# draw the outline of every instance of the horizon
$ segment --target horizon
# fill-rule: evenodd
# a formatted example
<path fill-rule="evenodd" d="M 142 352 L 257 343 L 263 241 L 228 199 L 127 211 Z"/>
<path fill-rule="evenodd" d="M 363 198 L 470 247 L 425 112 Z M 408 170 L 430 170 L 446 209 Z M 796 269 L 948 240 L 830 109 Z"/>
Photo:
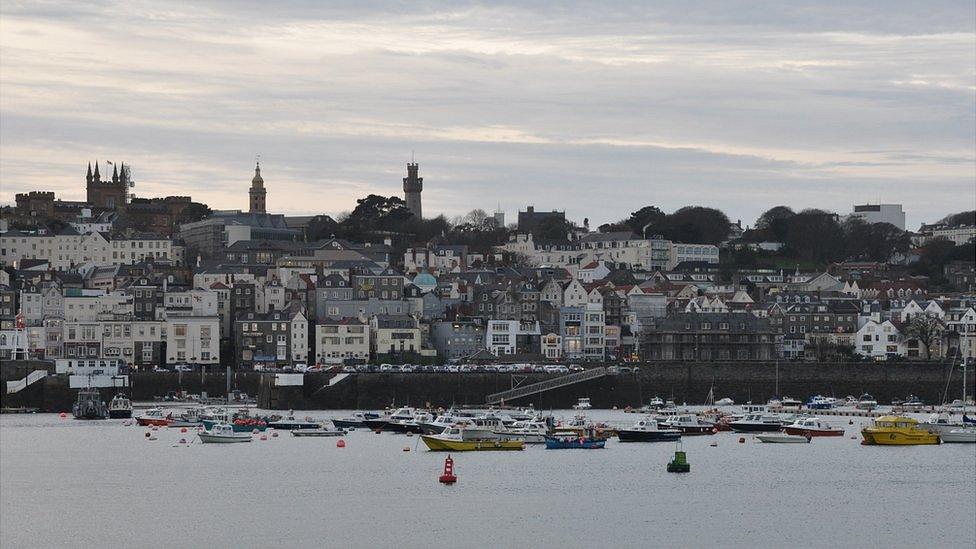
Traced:
<path fill-rule="evenodd" d="M 260 155 L 268 193 L 268 210 L 287 215 L 340 215 L 368 194 L 400 196 L 406 163 L 414 156 L 421 166 L 425 214 L 452 218 L 477 208 L 492 212 L 498 204 L 510 216 L 531 204 L 540 210 L 564 210 L 572 220 L 591 219 L 591 226 L 619 221 L 641 206 L 654 205 L 667 212 L 691 205 L 714 207 L 747 226 L 772 205 L 823 209 L 846 216 L 855 204 L 902 204 L 910 230 L 976 204 L 976 85 L 976 30 L 972 6 L 863 3 L 806 7 L 718 4 L 690 11 L 677 2 L 599 11 L 584 4 L 549 13 L 542 8 L 469 4 L 410 6 L 287 3 L 270 10 L 259 4 L 51 4 L 2 6 L 0 92 L 0 202 L 11 204 L 16 193 L 45 189 L 65 200 L 84 199 L 84 169 L 90 160 L 119 159 L 132 167 L 136 197 L 187 195 L 216 209 L 245 209 L 255 156 Z"/>

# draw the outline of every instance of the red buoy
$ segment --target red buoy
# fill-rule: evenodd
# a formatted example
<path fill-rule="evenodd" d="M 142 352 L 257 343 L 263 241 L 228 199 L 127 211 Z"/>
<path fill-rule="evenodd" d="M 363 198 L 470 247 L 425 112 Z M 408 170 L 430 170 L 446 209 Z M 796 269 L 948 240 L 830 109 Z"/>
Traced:
<path fill-rule="evenodd" d="M 446 484 L 452 484 L 457 481 L 457 477 L 454 472 L 453 460 L 450 454 L 445 460 L 443 473 L 439 478 L 439 482 Z"/>
<path fill-rule="evenodd" d="M 181 427 L 180 431 L 181 433 L 185 433 L 187 432 L 187 428 L 185 427 Z"/>
<path fill-rule="evenodd" d="M 61 419 L 65 419 L 67 416 L 66 412 L 62 411 L 59 415 L 59 416 Z"/>
<path fill-rule="evenodd" d="M 347 445 L 346 444 L 344 440 L 340 438 L 337 442 L 336 446 L 338 447 L 336 448 L 343 448 Z"/>

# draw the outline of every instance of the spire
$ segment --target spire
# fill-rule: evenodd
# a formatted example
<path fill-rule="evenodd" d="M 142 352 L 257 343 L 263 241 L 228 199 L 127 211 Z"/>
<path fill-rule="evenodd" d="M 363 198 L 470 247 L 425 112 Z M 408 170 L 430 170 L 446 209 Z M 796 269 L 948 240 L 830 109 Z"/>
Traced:
<path fill-rule="evenodd" d="M 88 164 L 88 168 L 86 178 L 87 182 L 91 182 L 93 178 L 92 171 L 92 167 L 90 161 Z"/>
<path fill-rule="evenodd" d="M 98 161 L 96 161 L 96 163 L 94 173 L 94 178 L 95 182 L 100 181 L 100 177 Z"/>
<path fill-rule="evenodd" d="M 252 186 L 258 188 L 263 187 L 264 181 L 261 175 L 260 170 L 260 166 L 259 161 L 256 161 L 255 174 L 252 180 Z"/>
<path fill-rule="evenodd" d="M 119 179 L 118 172 L 118 166 L 113 164 L 113 172 L 112 179 L 113 183 L 118 183 Z"/>
<path fill-rule="evenodd" d="M 126 182 L 126 174 L 124 166 L 124 162 L 120 163 L 119 173 L 120 181 L 124 183 Z"/>

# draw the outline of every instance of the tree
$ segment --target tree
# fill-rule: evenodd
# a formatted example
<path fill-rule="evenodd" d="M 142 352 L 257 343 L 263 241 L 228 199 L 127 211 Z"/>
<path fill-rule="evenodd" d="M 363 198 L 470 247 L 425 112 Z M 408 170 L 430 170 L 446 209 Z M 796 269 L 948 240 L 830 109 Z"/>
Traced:
<path fill-rule="evenodd" d="M 660 229 L 663 228 L 663 223 L 666 218 L 666 214 L 658 208 L 654 206 L 646 206 L 634 212 L 632 212 L 630 218 L 624 221 L 634 232 L 642 236 L 649 235 L 660 234 Z M 657 233 L 653 230 L 657 228 Z"/>
<path fill-rule="evenodd" d="M 755 226 L 755 230 L 759 233 L 767 240 L 781 242 L 785 239 L 789 220 L 796 215 L 792 209 L 786 206 L 781 205 L 769 209 L 760 216 L 756 221 Z"/>
<path fill-rule="evenodd" d="M 971 225 L 976 225 L 976 210 L 971 210 L 949 215 L 942 219 L 941 222 L 950 226 Z"/>
<path fill-rule="evenodd" d="M 852 217 L 846 220 L 843 226 L 847 243 L 847 258 L 866 260 L 878 262 L 884 262 L 897 252 L 907 252 L 912 244 L 908 233 L 889 223 L 867 223 L 861 219 Z"/>
<path fill-rule="evenodd" d="M 534 236 L 541 239 L 550 240 L 567 240 L 569 232 L 573 229 L 572 224 L 563 217 L 559 216 L 549 216 L 534 225 L 532 232 Z"/>
<path fill-rule="evenodd" d="M 199 221 L 209 216 L 213 211 L 205 204 L 197 202 L 190 202 L 180 213 L 177 219 L 177 224 L 184 224 Z"/>
<path fill-rule="evenodd" d="M 941 335 L 944 328 L 943 322 L 937 317 L 922 314 L 918 314 L 911 318 L 906 328 L 905 333 L 909 338 L 916 339 L 924 348 L 924 354 L 923 359 L 929 359 L 931 345 L 941 339 Z"/>
<path fill-rule="evenodd" d="M 824 264 L 844 259 L 846 251 L 845 235 L 840 225 L 836 214 L 821 210 L 809 209 L 801 212 L 788 219 L 784 243 L 796 257 Z"/>
<path fill-rule="evenodd" d="M 340 229 L 339 224 L 330 216 L 322 214 L 316 216 L 309 220 L 307 230 L 307 238 L 312 241 L 329 238 L 336 234 Z"/>
<path fill-rule="evenodd" d="M 666 238 L 676 242 L 704 244 L 718 244 L 726 240 L 729 234 L 730 221 L 724 213 L 716 209 L 698 206 L 683 207 L 667 217 L 664 234 Z"/>

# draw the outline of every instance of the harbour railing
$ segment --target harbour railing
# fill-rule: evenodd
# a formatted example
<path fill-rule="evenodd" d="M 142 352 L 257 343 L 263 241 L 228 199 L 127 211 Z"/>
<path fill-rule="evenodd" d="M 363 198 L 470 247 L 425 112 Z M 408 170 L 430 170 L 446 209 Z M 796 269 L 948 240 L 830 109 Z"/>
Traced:
<path fill-rule="evenodd" d="M 488 395 L 486 398 L 486 404 L 498 404 L 504 401 L 523 397 L 602 377 L 606 376 L 608 372 L 605 367 L 597 367 L 547 380 Z"/>

